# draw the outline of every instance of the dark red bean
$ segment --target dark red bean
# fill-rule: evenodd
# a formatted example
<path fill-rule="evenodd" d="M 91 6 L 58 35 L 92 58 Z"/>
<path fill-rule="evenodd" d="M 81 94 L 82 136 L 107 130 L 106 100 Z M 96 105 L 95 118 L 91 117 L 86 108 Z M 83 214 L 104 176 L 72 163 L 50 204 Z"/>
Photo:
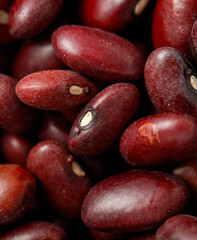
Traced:
<path fill-rule="evenodd" d="M 80 113 L 84 106 L 82 105 L 83 106 L 74 107 L 76 108 L 69 109 L 62 111 L 61 112 L 61 113 L 68 122 L 73 123 L 78 115 Z"/>
<path fill-rule="evenodd" d="M 21 135 L 15 134 L 5 133 L 0 137 L 1 150 L 5 158 L 9 163 L 18 164 L 25 167 L 26 166 L 26 162 L 27 156 L 33 144 L 28 138 Z"/>
<path fill-rule="evenodd" d="M 116 236 L 116 234 L 114 233 L 105 232 L 97 231 L 93 229 L 90 229 L 90 234 L 92 239 L 95 240 L 113 240 L 117 239 Z"/>
<path fill-rule="evenodd" d="M 191 64 L 187 60 L 179 51 L 173 48 L 168 47 L 164 47 L 154 50 L 149 56 L 146 62 L 144 72 L 146 85 L 148 93 L 153 103 L 159 111 L 164 112 L 178 112 L 187 113 L 197 117 L 197 80 L 195 71 Z"/>
<path fill-rule="evenodd" d="M 89 227 L 100 231 L 117 232 L 140 232 L 156 228 L 167 219 L 183 210 L 188 202 L 189 192 L 187 187 L 180 179 L 168 174 L 159 172 L 151 172 L 140 170 L 133 170 L 109 177 L 96 184 L 89 192 L 84 201 L 82 208 L 82 218 L 85 224 Z"/>
<path fill-rule="evenodd" d="M 161 166 L 167 166 L 174 163 L 182 161 L 196 153 L 197 149 L 197 120 L 190 115 L 175 113 L 162 113 L 149 116 L 142 118 L 131 124 L 125 131 L 122 135 L 120 141 L 120 151 L 124 159 L 130 164 L 134 166 L 140 167 Z"/>
<path fill-rule="evenodd" d="M 138 89 L 133 85 L 129 83 L 116 83 L 106 88 L 96 95 L 84 108 L 78 116 L 73 125 L 69 136 L 68 143 L 70 151 L 77 155 L 95 155 L 100 153 L 104 151 L 111 146 L 116 140 L 125 126 L 131 119 L 135 113 L 138 105 L 139 97 Z"/>
<path fill-rule="evenodd" d="M 17 97 L 15 93 L 15 86 L 17 82 L 16 80 L 6 75 L 2 74 L 0 74 L 0 103 L 1 101 L 0 108 L 0 126 L 5 130 L 12 133 L 19 133 L 24 132 L 30 129 L 34 125 L 36 114 L 35 116 L 35 111 L 22 103 Z"/>
<path fill-rule="evenodd" d="M 16 38 L 23 39 L 31 38 L 41 32 L 54 20 L 58 13 L 60 9 L 62 4 L 62 0 L 43 0 L 41 1 L 37 0 L 31 1 L 33 0 L 15 0 L 12 4 L 11 6 L 8 26 L 10 34 Z"/>
<path fill-rule="evenodd" d="M 196 20 L 193 25 L 192 28 L 191 34 L 192 38 L 192 43 L 193 41 L 194 49 L 197 57 L 197 20 Z"/>
<path fill-rule="evenodd" d="M 28 40 L 22 45 L 17 54 L 13 62 L 13 67 L 12 71 L 14 78 L 15 78 L 19 80 L 29 74 L 35 72 L 43 70 L 54 69 L 60 69 L 65 68 L 65 66 L 59 58 L 57 58 L 52 45 L 49 38 L 45 40 Z"/>
<path fill-rule="evenodd" d="M 19 239 L 38 240 L 62 240 L 66 240 L 67 239 L 67 235 L 65 231 L 61 228 L 58 226 L 54 224 L 42 221 L 37 221 L 33 222 L 29 222 L 14 228 L 13 228 L 6 233 L 1 236 L 0 235 L 1 240 L 15 240 Z"/>
<path fill-rule="evenodd" d="M 121 1 L 109 0 L 82 0 L 80 5 L 79 6 L 79 15 L 81 16 L 81 20 L 83 24 L 88 26 L 101 28 L 102 29 L 110 31 L 119 31 L 123 29 L 125 25 L 132 21 L 135 17 L 139 16 L 143 12 L 150 0 L 125 0 Z"/>
<path fill-rule="evenodd" d="M 186 0 L 188 1 L 182 0 L 177 1 L 171 0 L 158 0 L 155 7 L 152 24 L 152 37 L 155 48 L 166 46 L 173 47 L 177 49 L 187 56 L 187 57 L 197 59 L 192 42 L 191 34 L 192 26 L 194 22 L 197 18 L 197 4 L 196 0 Z"/>
<path fill-rule="evenodd" d="M 9 10 L 11 3 L 11 1 L 9 0 L 0 0 L 0 37 L 0 44 L 2 44 L 9 43 L 14 41 L 14 39 L 10 34 L 8 30 L 9 14 Z"/>
<path fill-rule="evenodd" d="M 65 119 L 61 116 L 56 113 L 49 112 L 51 113 L 46 112 L 44 116 L 43 122 L 39 131 L 38 134 L 39 141 L 49 140 L 53 140 L 61 144 L 63 147 L 68 148 L 68 142 L 67 144 L 70 128 L 70 124 L 66 123 Z"/>
<path fill-rule="evenodd" d="M 86 195 L 90 189 L 90 182 L 84 171 L 80 166 L 66 150 L 62 146 L 57 143 L 53 141 L 43 141 L 34 146 L 31 150 L 28 157 L 27 162 L 27 166 L 30 171 L 35 175 L 42 190 L 41 194 L 42 194 L 47 204 L 50 203 L 52 207 L 56 209 L 60 214 L 69 218 L 79 218 L 80 214 L 81 208 L 82 203 Z"/>
<path fill-rule="evenodd" d="M 30 172 L 24 168 L 18 165 L 10 164 L 1 164 L 0 167 L 0 210 L 1 208 L 0 215 L 0 227 L 7 225 L 14 222 L 19 219 L 27 213 L 32 207 L 34 203 L 35 194 L 36 190 L 36 182 L 34 178 Z"/>
<path fill-rule="evenodd" d="M 16 93 L 20 100 L 26 104 L 35 108 L 38 108 L 46 110 L 62 110 L 71 108 L 79 106 L 89 101 L 98 91 L 98 87 L 88 79 L 84 77 L 76 72 L 69 70 L 47 70 L 33 73 L 28 75 L 19 81 L 16 86 Z"/>
<path fill-rule="evenodd" d="M 65 64 L 76 71 L 93 78 L 100 80 L 112 82 L 123 81 L 123 80 L 128 81 L 141 78 L 143 73 L 144 61 L 144 54 L 132 43 L 127 40 L 116 35 L 100 29 L 73 25 L 69 25 L 67 26 L 62 26 L 55 31 L 52 36 L 52 43 L 56 52 Z"/>
<path fill-rule="evenodd" d="M 153 234 L 140 234 L 140 236 L 138 236 L 130 238 L 130 240 L 155 240 L 155 235 Z"/>
<path fill-rule="evenodd" d="M 155 240 L 196 240 L 197 232 L 197 218 L 193 216 L 189 215 L 182 215 L 182 214 L 170 218 L 160 227 L 156 233 L 156 235 Z"/>

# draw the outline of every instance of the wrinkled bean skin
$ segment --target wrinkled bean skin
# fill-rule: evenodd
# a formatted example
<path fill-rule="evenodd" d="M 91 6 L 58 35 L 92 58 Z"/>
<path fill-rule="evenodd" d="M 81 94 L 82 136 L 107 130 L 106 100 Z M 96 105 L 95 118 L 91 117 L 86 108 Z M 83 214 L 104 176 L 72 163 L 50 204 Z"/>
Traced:
<path fill-rule="evenodd" d="M 70 25 L 71 26 L 63 26 L 54 31 L 52 38 L 52 43 L 57 54 L 61 58 L 64 63 L 74 70 L 89 77 L 109 82 L 125 81 L 129 81 L 141 78 L 143 73 L 144 61 L 144 54 L 132 43 L 112 33 L 99 29 L 87 27 Z"/>
<path fill-rule="evenodd" d="M 54 224 L 46 222 L 37 221 L 35 222 L 29 222 L 15 228 L 14 228 L 1 236 L 0 235 L 1 240 L 20 240 L 24 239 L 33 240 L 42 240 L 40 239 L 47 240 L 65 240 L 67 239 L 67 235 L 65 231 L 58 226 Z"/>
<path fill-rule="evenodd" d="M 188 202 L 189 192 L 188 188 L 180 179 L 166 173 L 158 172 L 151 172 L 143 170 L 133 170 L 112 176 L 103 180 L 95 185 L 89 192 L 84 201 L 82 208 L 82 218 L 84 222 L 88 227 L 96 229 L 96 230 L 114 232 L 140 232 L 153 229 L 159 226 L 167 219 L 183 210 Z"/>
<path fill-rule="evenodd" d="M 0 167 L 0 227 L 7 225 L 16 221 L 25 215 L 33 207 L 36 190 L 36 182 L 34 178 L 30 172 L 26 169 L 18 165 L 12 164 L 1 164 Z"/>
<path fill-rule="evenodd" d="M 138 90 L 133 84 L 127 83 L 116 83 L 109 86 L 97 94 L 84 108 L 78 116 L 73 125 L 70 132 L 68 140 L 68 146 L 71 152 L 77 155 L 82 155 L 91 156 L 96 155 L 103 152 L 111 146 L 116 140 L 127 123 L 131 120 L 135 113 L 138 106 L 139 99 L 139 95 Z M 82 125 L 84 119 L 87 113 L 92 113 L 92 119 L 87 125 Z"/>
<path fill-rule="evenodd" d="M 184 214 L 186 215 L 181 214 L 170 218 L 157 230 L 155 240 L 196 240 L 197 232 L 197 218 L 193 216 Z"/>
<path fill-rule="evenodd" d="M 61 69 L 65 68 L 65 66 L 62 61 L 58 58 L 57 57 L 55 53 L 52 45 L 50 39 L 45 39 L 47 40 L 28 40 L 24 42 L 24 43 L 19 50 L 14 60 L 12 69 L 13 77 L 18 80 L 19 80 L 29 74 L 34 72 L 51 69 Z"/>
<path fill-rule="evenodd" d="M 125 0 L 121 1 L 109 0 L 82 0 L 80 5 L 79 6 L 79 15 L 80 13 L 82 23 L 87 26 L 100 28 L 109 31 L 116 32 L 121 30 L 138 15 L 142 14 L 140 13 L 135 13 L 135 5 L 140 1 L 138 0 Z"/>
<path fill-rule="evenodd" d="M 24 167 L 26 166 L 26 162 L 27 156 L 33 144 L 28 138 L 18 134 L 5 133 L 1 136 L 0 140 L 1 150 L 5 158 L 9 163 L 18 164 Z"/>
<path fill-rule="evenodd" d="M 133 123 L 125 130 L 120 139 L 120 143 L 119 148 L 121 153 L 123 157 L 127 162 L 133 166 L 138 167 L 166 166 L 182 161 L 196 153 L 197 145 L 197 120 L 190 115 L 177 113 L 163 113 L 149 116 L 142 118 Z"/>
<path fill-rule="evenodd" d="M 98 91 L 98 87 L 88 79 L 84 77 L 76 72 L 69 70 L 47 70 L 45 71 L 41 71 L 30 74 L 23 78 L 17 83 L 16 88 L 16 93 L 19 99 L 26 104 L 35 108 L 46 110 L 61 110 L 68 109 L 79 106 L 89 101 Z M 75 90 L 72 90 L 73 87 L 79 89 Z"/>
<path fill-rule="evenodd" d="M 11 6 L 8 26 L 10 34 L 15 38 L 23 39 L 27 39 L 32 37 L 43 31 L 55 18 L 58 13 L 60 9 L 62 4 L 62 0 L 41 0 L 43 1 L 37 0 L 15 0 L 12 4 Z"/>
<path fill-rule="evenodd" d="M 163 47 L 157 49 L 150 54 L 146 62 L 144 72 L 146 87 L 151 100 L 159 112 L 172 112 L 187 113 L 197 117 L 197 91 L 195 88 L 196 74 L 192 66 L 183 55 L 177 50 L 173 48 L 167 47 Z M 193 88 L 191 83 L 191 81 L 193 77 L 194 79 Z"/>
<path fill-rule="evenodd" d="M 85 172 L 81 169 L 76 167 L 75 162 L 72 157 L 62 146 L 57 143 L 53 141 L 43 141 L 34 146 L 31 150 L 28 156 L 27 163 L 27 168 L 35 175 L 42 190 L 41 194 L 42 194 L 47 204 L 50 203 L 52 207 L 56 209 L 60 214 L 69 218 L 79 218 L 80 214 L 81 208 L 82 203 L 87 193 L 91 187 L 89 179 L 85 174 Z M 74 172 L 77 168 L 78 172 Z"/>
<path fill-rule="evenodd" d="M 36 115 L 35 111 L 22 103 L 17 97 L 15 93 L 15 86 L 17 82 L 16 80 L 6 75 L 0 73 L 0 126 L 5 130 L 11 133 L 21 133 L 31 129 L 35 122 Z"/>
<path fill-rule="evenodd" d="M 188 57 L 188 58 L 197 59 L 192 42 L 191 33 L 192 27 L 194 22 L 197 17 L 197 4 L 196 0 L 186 0 L 188 1 L 182 0 L 177 1 L 171 0 L 158 0 L 155 7 L 152 24 L 152 38 L 155 49 L 156 48 L 167 46 L 176 48 Z"/>

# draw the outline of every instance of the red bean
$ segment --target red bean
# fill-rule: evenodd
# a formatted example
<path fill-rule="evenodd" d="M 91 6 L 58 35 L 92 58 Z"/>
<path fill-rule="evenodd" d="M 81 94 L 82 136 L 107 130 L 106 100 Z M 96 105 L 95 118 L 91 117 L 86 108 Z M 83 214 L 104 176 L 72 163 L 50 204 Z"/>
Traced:
<path fill-rule="evenodd" d="M 17 227 L 12 229 L 6 233 L 1 236 L 0 235 L 1 240 L 15 240 L 24 239 L 39 240 L 43 239 L 57 240 L 65 240 L 67 239 L 67 235 L 65 231 L 58 226 L 54 224 L 42 221 L 36 221 L 34 222 L 29 222 L 21 225 Z"/>
<path fill-rule="evenodd" d="M 197 235 L 197 218 L 193 216 L 184 214 L 186 215 L 178 215 L 170 218 L 160 227 L 156 233 L 156 235 L 155 240 L 167 240 L 165 239 L 171 240 L 175 240 L 173 239 L 180 240 L 195 240 Z"/>
<path fill-rule="evenodd" d="M 197 119 L 189 115 L 177 113 L 164 113 L 145 117 L 138 120 L 130 125 L 125 131 L 122 135 L 120 141 L 120 151 L 124 159 L 133 166 L 140 167 L 163 166 L 168 166 L 171 164 L 182 161 L 196 153 L 197 145 Z"/>
<path fill-rule="evenodd" d="M 189 192 L 187 186 L 179 179 L 172 175 L 159 172 L 150 172 L 143 170 L 133 170 L 109 177 L 96 184 L 89 192 L 84 201 L 82 208 L 82 218 L 85 224 L 89 227 L 100 231 L 117 232 L 139 232 L 156 228 L 160 225 L 167 219 L 183 210 L 188 202 Z"/>
<path fill-rule="evenodd" d="M 35 108 L 38 108 L 46 110 L 62 110 L 71 108 L 79 106 L 87 102 L 98 92 L 98 87 L 88 79 L 84 77 L 76 72 L 69 70 L 47 70 L 33 73 L 28 75 L 19 81 L 16 86 L 16 93 L 20 100 L 26 104 Z"/>
<path fill-rule="evenodd" d="M 28 156 L 27 162 L 27 166 L 30 171 L 35 175 L 39 183 L 42 190 L 41 194 L 42 194 L 47 204 L 50 203 L 52 207 L 56 209 L 60 214 L 69 218 L 79 218 L 81 209 L 81 206 L 84 199 L 91 186 L 89 179 L 86 175 L 84 171 L 80 166 L 66 150 L 62 146 L 57 143 L 53 141 L 43 141 L 34 146 L 31 150 Z"/>
<path fill-rule="evenodd" d="M 163 112 L 172 112 L 187 113 L 197 117 L 197 82 L 196 73 L 193 67 L 184 56 L 183 54 L 176 49 L 168 47 L 162 47 L 164 48 L 159 48 L 152 52 L 147 59 L 144 72 L 145 78 L 146 87 L 151 100 L 156 107 L 158 111 Z"/>
<path fill-rule="evenodd" d="M 13 62 L 13 67 L 12 71 L 14 78 L 18 79 L 19 80 L 29 74 L 35 72 L 43 70 L 54 69 L 60 69 L 65 68 L 65 66 L 60 59 L 58 59 L 55 53 L 52 45 L 50 41 L 50 38 L 46 38 L 45 40 L 28 40 L 24 42 L 24 43 L 20 48 Z"/>
<path fill-rule="evenodd" d="M 29 108 L 22 103 L 20 102 L 15 93 L 15 90 L 16 80 L 6 75 L 2 74 L 0 74 L 0 103 L 1 101 L 0 110 L 0 126 L 5 130 L 12 133 L 19 133 L 24 132 L 32 128 L 35 122 L 35 116 L 36 118 L 35 112 L 33 109 Z"/>
<path fill-rule="evenodd" d="M 152 37 L 155 48 L 166 46 L 173 47 L 177 49 L 190 58 L 196 59 L 196 57 L 193 44 L 192 45 L 191 32 L 192 26 L 194 22 L 197 17 L 197 2 L 194 0 L 186 0 L 188 1 L 182 0 L 177 1 L 169 0 L 158 0 L 155 7 L 152 24 Z"/>
<path fill-rule="evenodd" d="M 60 9 L 62 4 L 62 0 L 55 0 L 57 1 L 49 0 L 43 0 L 41 1 L 37 0 L 31 1 L 33 0 L 17 0 L 12 3 L 10 11 L 9 21 L 8 26 L 10 34 L 15 38 L 24 39 L 30 38 L 36 35 L 41 32 L 54 20 L 58 13 Z"/>
<path fill-rule="evenodd" d="M 128 83 L 116 83 L 106 88 L 94 97 L 84 108 L 78 116 L 73 125 L 69 136 L 68 143 L 70 151 L 77 155 L 95 155 L 100 153 L 104 151 L 110 147 L 117 139 L 121 132 L 125 126 L 131 119 L 135 113 L 138 105 L 139 97 L 138 89 L 132 84 Z"/>
<path fill-rule="evenodd" d="M 24 216 L 28 212 L 29 212 L 32 207 L 34 203 L 35 194 L 36 190 L 36 182 L 34 178 L 30 172 L 24 168 L 18 165 L 10 164 L 1 164 L 0 167 L 0 210 L 1 208 L 0 215 L 0 227 L 7 225 L 14 222 Z"/>
<path fill-rule="evenodd" d="M 127 40 L 116 35 L 100 29 L 80 26 L 69 25 L 67 26 L 63 26 L 54 31 L 52 38 L 52 43 L 56 52 L 65 64 L 74 70 L 80 73 L 96 79 L 112 82 L 123 81 L 129 81 L 141 78 L 142 76 L 144 64 L 144 56 L 138 48 L 132 43 Z"/>

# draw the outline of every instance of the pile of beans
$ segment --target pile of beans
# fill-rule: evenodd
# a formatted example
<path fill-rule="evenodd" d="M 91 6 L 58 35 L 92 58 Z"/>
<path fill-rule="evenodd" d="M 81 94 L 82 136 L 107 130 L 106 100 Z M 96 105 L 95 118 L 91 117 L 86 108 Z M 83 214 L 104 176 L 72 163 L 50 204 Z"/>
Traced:
<path fill-rule="evenodd" d="M 197 240 L 197 50 L 197 0 L 71 0 L 0 0 L 0 201 L 0 240 L 66 240 Z"/>

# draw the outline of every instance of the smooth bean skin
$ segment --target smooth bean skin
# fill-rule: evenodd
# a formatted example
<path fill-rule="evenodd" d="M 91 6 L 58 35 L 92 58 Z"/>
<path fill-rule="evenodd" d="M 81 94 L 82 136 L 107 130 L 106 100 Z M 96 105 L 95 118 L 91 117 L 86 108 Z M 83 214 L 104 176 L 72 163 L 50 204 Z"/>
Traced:
<path fill-rule="evenodd" d="M 18 134 L 5 133 L 4 132 L 0 138 L 0 142 L 1 150 L 7 162 L 15 164 L 18 164 L 24 167 L 26 166 L 26 164 L 27 156 L 29 152 L 33 145 L 32 141 L 26 137 Z"/>
<path fill-rule="evenodd" d="M 98 91 L 98 87 L 88 79 L 81 75 L 76 72 L 69 70 L 44 70 L 46 71 L 41 71 L 30 74 L 23 78 L 17 83 L 16 88 L 16 93 L 19 99 L 26 104 L 35 108 L 46 110 L 61 110 L 68 109 L 79 106 L 88 102 Z"/>
<path fill-rule="evenodd" d="M 158 0 L 155 7 L 153 16 L 152 25 L 152 37 L 153 43 L 155 48 L 166 46 L 173 47 L 179 50 L 189 58 L 196 59 L 196 56 L 192 42 L 191 33 L 192 27 L 194 22 L 197 17 L 197 2 L 194 0 L 178 0 L 180 1 L 168 0 L 164 1 L 162 0 Z"/>
<path fill-rule="evenodd" d="M 40 221 L 37 221 L 33 222 L 29 222 L 19 226 L 10 230 L 6 233 L 1 236 L 0 235 L 1 240 L 20 240 L 24 239 L 29 240 L 42 240 L 40 239 L 47 240 L 65 240 L 67 239 L 67 235 L 65 231 L 63 229 L 56 225 L 48 222 Z"/>
<path fill-rule="evenodd" d="M 41 1 L 37 0 L 31 1 L 33 0 L 17 0 L 12 3 L 10 11 L 9 22 L 8 24 L 9 32 L 14 38 L 25 39 L 31 38 L 41 32 L 54 20 L 58 13 L 60 9 L 62 4 L 62 0 L 43 0 Z"/>
<path fill-rule="evenodd" d="M 129 81 L 141 78 L 143 73 L 144 61 L 144 54 L 134 44 L 119 36 L 109 32 L 100 29 L 74 25 L 70 25 L 66 26 L 62 26 L 55 30 L 52 36 L 52 43 L 57 54 L 61 58 L 64 63 L 74 70 L 91 78 L 110 82 L 125 81 Z"/>
<path fill-rule="evenodd" d="M 0 227 L 10 224 L 16 221 L 25 215 L 33 207 L 36 190 L 36 182 L 32 174 L 26 169 L 18 165 L 12 164 L 1 164 L 0 167 L 0 223 Z"/>
<path fill-rule="evenodd" d="M 125 0 L 121 1 L 109 0 L 82 0 L 80 5 L 79 6 L 79 13 L 81 21 L 83 24 L 88 26 L 100 28 L 109 31 L 116 32 L 121 30 L 130 22 L 136 17 L 140 15 L 146 7 L 148 3 L 148 2 L 141 8 L 138 7 L 137 4 L 140 0 Z"/>
<path fill-rule="evenodd" d="M 51 205 L 55 209 L 62 215 L 69 218 L 79 218 L 80 216 L 81 206 L 84 199 L 91 187 L 90 181 L 89 179 L 83 170 L 76 162 L 70 154 L 60 145 L 54 141 L 46 140 L 35 145 L 31 150 L 28 156 L 27 163 L 27 167 L 34 175 L 37 179 L 40 187 L 42 190 L 41 194 L 46 203 Z"/>
<path fill-rule="evenodd" d="M 157 230 L 155 240 L 180 240 L 196 240 L 197 232 L 197 218 L 193 216 L 184 214 L 181 214 L 170 218 Z"/>
<path fill-rule="evenodd" d="M 193 67 L 180 51 L 174 48 L 168 47 L 163 47 L 155 50 L 150 54 L 146 62 L 144 72 L 145 81 L 147 90 L 151 100 L 159 112 L 172 112 L 187 113 L 197 117 L 197 97 L 196 76 L 197 76 Z"/>
<path fill-rule="evenodd" d="M 192 28 L 191 32 L 192 42 L 193 42 L 194 48 L 196 55 L 197 57 L 197 20 L 196 20 L 193 25 Z"/>
<path fill-rule="evenodd" d="M 32 128 L 35 122 L 36 118 L 36 113 L 35 111 L 24 104 L 18 99 L 15 93 L 15 86 L 17 82 L 15 79 L 4 74 L 0 74 L 0 103 L 1 101 L 0 110 L 0 126 L 5 130 L 11 133 L 21 133 L 26 131 Z"/>
<path fill-rule="evenodd" d="M 140 232 L 153 229 L 159 226 L 167 219 L 183 210 L 188 202 L 189 195 L 189 191 L 186 185 L 178 178 L 172 175 L 166 173 L 141 170 L 133 170 L 112 176 L 101 181 L 93 187 L 85 198 L 82 208 L 82 218 L 85 224 L 89 227 L 97 230 L 109 232 Z"/>
<path fill-rule="evenodd" d="M 182 161 L 186 159 L 196 153 L 197 147 L 197 120 L 190 115 L 177 113 L 164 113 L 160 114 L 157 114 L 145 117 L 138 120 L 131 124 L 127 128 L 122 135 L 120 139 L 119 148 L 121 153 L 123 157 L 127 162 L 133 166 L 138 167 L 166 166 Z"/>
<path fill-rule="evenodd" d="M 96 95 L 84 108 L 78 116 L 73 125 L 70 132 L 68 140 L 68 146 L 71 152 L 77 155 L 82 155 L 91 156 L 96 155 L 103 152 L 111 146 L 117 139 L 123 129 L 127 123 L 131 120 L 135 113 L 138 106 L 139 99 L 139 95 L 138 90 L 133 84 L 127 83 L 116 83 L 107 87 Z M 86 123 L 86 119 L 88 120 Z"/>
<path fill-rule="evenodd" d="M 63 63 L 56 55 L 54 51 L 53 47 L 49 38 L 44 39 L 46 40 L 33 40 L 33 39 L 25 41 L 23 45 L 20 48 L 17 54 L 14 59 L 12 69 L 12 73 L 14 78 L 18 80 L 19 80 L 29 74 L 34 72 L 51 69 L 62 69 L 66 67 Z"/>

